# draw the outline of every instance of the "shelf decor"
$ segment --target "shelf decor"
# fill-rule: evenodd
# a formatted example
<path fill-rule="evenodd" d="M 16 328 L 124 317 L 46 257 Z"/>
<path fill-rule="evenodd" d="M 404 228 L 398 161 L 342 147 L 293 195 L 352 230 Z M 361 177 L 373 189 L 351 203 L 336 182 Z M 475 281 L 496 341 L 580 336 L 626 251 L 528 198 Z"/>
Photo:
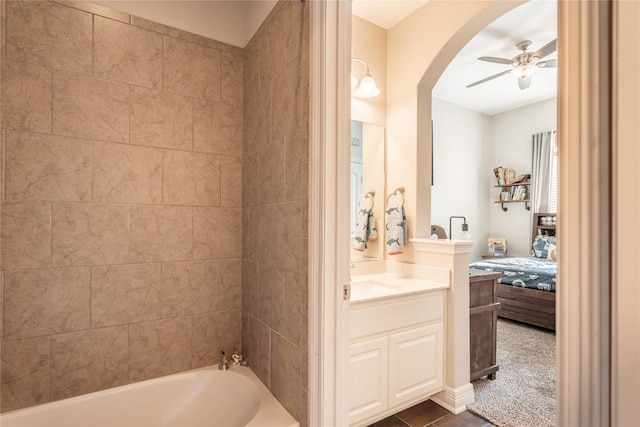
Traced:
<path fill-rule="evenodd" d="M 525 174 L 515 177 L 515 170 L 508 168 L 498 167 L 493 169 L 497 183 L 495 187 L 500 189 L 499 200 L 493 202 L 501 204 L 502 210 L 506 212 L 509 209 L 503 205 L 506 203 L 525 203 L 525 210 L 530 210 L 530 174 Z"/>

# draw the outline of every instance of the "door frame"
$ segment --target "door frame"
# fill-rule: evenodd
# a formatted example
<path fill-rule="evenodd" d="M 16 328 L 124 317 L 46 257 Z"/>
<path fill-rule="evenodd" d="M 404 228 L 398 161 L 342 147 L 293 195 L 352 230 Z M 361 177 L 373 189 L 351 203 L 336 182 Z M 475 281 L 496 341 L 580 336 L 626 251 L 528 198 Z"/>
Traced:
<path fill-rule="evenodd" d="M 610 70 L 611 12 L 609 2 L 577 2 L 560 0 L 558 4 L 558 50 L 559 212 L 559 281 L 572 286 L 560 286 L 557 296 L 557 353 L 558 425 L 610 425 L 610 334 L 611 246 L 610 229 L 611 191 Z M 351 34 L 351 3 L 347 1 L 311 1 L 311 21 L 309 252 L 309 424 L 313 426 L 347 426 L 345 382 L 347 361 L 346 333 L 348 322 L 347 304 L 341 298 L 342 285 L 349 282 L 348 222 L 338 218 L 348 218 L 348 144 L 338 144 L 349 139 L 349 81 Z"/>

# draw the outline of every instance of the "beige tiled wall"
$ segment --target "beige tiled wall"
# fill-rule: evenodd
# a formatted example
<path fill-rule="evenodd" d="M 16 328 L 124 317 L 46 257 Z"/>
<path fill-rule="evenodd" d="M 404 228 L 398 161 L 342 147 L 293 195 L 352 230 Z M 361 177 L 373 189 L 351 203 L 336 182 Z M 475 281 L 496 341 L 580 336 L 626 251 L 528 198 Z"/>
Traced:
<path fill-rule="evenodd" d="M 2 15 L 1 128 L 4 161 L 0 228 L 1 248 L 0 308 L 4 309 L 2 325 L 0 392 L 3 411 L 24 407 L 219 362 L 219 350 L 240 347 L 242 259 L 243 50 L 90 3 L 75 1 L 0 1 Z M 284 205 L 265 205 L 275 220 L 258 233 L 275 232 L 274 250 L 267 252 L 276 281 L 282 279 L 282 287 L 274 281 L 272 299 L 285 291 L 284 278 L 300 271 L 300 198 L 287 199 L 287 191 L 265 192 Z M 300 333 L 283 335 L 286 344 L 274 347 L 280 358 L 289 356 L 287 345 L 295 348 L 297 370 L 300 365 Z M 276 121 L 282 159 L 289 123 Z M 283 185 L 288 176 L 280 172 L 280 178 L 268 173 L 268 180 Z"/>
<path fill-rule="evenodd" d="M 307 425 L 307 328 L 308 322 L 307 299 L 307 215 L 309 151 L 308 112 L 309 39 L 308 2 L 282 1 L 275 8 L 245 49 L 244 135 L 243 250 L 243 346 L 257 374 L 279 400 L 303 425 Z"/>

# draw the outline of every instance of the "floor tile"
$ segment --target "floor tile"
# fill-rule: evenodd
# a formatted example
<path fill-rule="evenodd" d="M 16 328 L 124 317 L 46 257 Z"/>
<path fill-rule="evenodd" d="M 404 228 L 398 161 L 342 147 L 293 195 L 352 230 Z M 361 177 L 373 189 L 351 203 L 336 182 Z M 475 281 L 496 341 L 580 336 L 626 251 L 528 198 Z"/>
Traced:
<path fill-rule="evenodd" d="M 412 427 L 407 424 L 398 418 L 394 415 L 387 418 L 377 422 L 369 426 L 370 427 Z"/>
<path fill-rule="evenodd" d="M 407 409 L 397 414 L 398 419 L 399 418 L 412 427 L 423 427 L 428 425 L 445 416 L 451 413 L 431 400 L 428 400 L 424 402 Z"/>
<path fill-rule="evenodd" d="M 437 421 L 432 425 L 435 427 L 492 427 L 493 425 L 484 419 L 468 411 L 466 411 L 456 415 L 450 414 L 441 419 Z"/>

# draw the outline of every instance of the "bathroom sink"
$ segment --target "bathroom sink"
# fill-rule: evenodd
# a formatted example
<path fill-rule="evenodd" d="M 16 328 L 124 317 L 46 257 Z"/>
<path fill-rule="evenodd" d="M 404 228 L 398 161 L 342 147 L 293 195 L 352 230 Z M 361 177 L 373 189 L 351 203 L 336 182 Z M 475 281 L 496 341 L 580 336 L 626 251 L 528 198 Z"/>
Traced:
<path fill-rule="evenodd" d="M 389 274 L 373 274 L 353 277 L 351 281 L 351 292 L 350 301 L 354 303 L 404 295 L 446 288 L 449 286 L 412 277 L 405 277 Z"/>
<path fill-rule="evenodd" d="M 352 282 L 352 291 L 356 289 L 362 293 L 371 293 L 375 294 L 380 293 L 391 292 L 401 288 L 399 286 L 394 284 L 372 280 L 366 280 L 362 281 L 358 281 Z"/>

